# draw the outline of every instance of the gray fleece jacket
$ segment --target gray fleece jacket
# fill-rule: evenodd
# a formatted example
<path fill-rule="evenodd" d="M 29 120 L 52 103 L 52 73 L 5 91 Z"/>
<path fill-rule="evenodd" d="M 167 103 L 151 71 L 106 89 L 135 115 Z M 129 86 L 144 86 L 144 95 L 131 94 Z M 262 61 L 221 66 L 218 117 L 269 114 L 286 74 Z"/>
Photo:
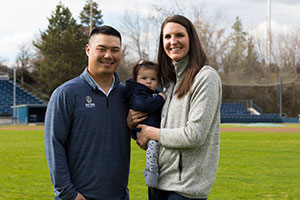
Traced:
<path fill-rule="evenodd" d="M 185 96 L 180 99 L 173 95 L 183 72 L 188 62 L 188 57 L 178 62 L 173 63 L 175 67 L 175 71 L 177 75 L 177 84 L 169 86 L 166 90 L 167 98 L 162 111 L 161 128 L 159 134 L 160 153 L 159 154 L 159 176 L 158 189 L 170 191 L 174 191 L 188 198 L 207 198 L 215 181 L 219 158 L 220 140 L 220 111 L 222 95 L 222 87 L 220 78 L 217 72 L 211 66 L 204 66 L 197 74 L 191 89 Z"/>

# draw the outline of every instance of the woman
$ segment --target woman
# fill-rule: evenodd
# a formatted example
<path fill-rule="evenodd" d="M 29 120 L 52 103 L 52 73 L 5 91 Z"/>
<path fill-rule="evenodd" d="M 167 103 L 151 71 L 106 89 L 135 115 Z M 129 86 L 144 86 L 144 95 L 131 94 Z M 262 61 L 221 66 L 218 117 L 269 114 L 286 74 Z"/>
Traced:
<path fill-rule="evenodd" d="M 207 65 L 207 58 L 201 45 L 196 31 L 192 23 L 186 17 L 179 15 L 174 15 L 166 19 L 161 26 L 158 55 L 158 62 L 165 94 L 167 98 L 162 110 L 161 117 L 161 129 L 145 125 L 139 125 L 138 128 L 142 128 L 141 133 L 137 139 L 137 143 L 141 148 L 146 149 L 147 140 L 157 140 L 160 146 L 159 159 L 159 174 L 158 187 L 149 189 L 149 200 L 207 199 L 215 180 L 218 164 L 219 157 L 220 133 L 220 112 L 222 88 L 220 77 L 216 71 L 211 67 Z"/>

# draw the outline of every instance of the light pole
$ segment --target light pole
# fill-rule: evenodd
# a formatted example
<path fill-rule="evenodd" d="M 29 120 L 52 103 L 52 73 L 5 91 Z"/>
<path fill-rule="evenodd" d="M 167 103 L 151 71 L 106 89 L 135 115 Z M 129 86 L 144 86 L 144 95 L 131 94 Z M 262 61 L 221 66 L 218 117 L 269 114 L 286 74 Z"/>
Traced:
<path fill-rule="evenodd" d="M 283 104 L 282 100 L 283 90 L 282 78 L 280 75 L 280 109 L 279 107 L 280 111 L 279 109 L 280 114 L 280 118 L 282 118 L 282 102 Z"/>
<path fill-rule="evenodd" d="M 93 2 L 94 1 L 90 0 L 90 17 L 89 22 L 90 20 L 89 24 L 90 23 L 89 31 L 91 34 L 93 27 L 93 23 L 92 25 L 93 19 L 92 21 L 93 11 Z"/>
<path fill-rule="evenodd" d="M 17 123 L 16 122 L 16 111 L 15 113 L 16 109 L 15 106 L 16 108 L 16 67 L 14 67 L 13 72 L 13 124 Z"/>
<path fill-rule="evenodd" d="M 271 35 L 272 37 L 271 32 L 271 0 L 267 0 L 268 13 L 267 11 L 268 15 L 267 16 L 267 59 L 269 60 L 267 60 L 269 67 L 271 64 L 271 48 L 272 42 Z"/>

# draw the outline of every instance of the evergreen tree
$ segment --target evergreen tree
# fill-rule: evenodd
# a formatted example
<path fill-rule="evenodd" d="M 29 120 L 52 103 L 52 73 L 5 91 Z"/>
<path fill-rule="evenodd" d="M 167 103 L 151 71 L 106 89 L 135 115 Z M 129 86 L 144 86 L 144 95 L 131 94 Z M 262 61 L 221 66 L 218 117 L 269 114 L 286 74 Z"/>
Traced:
<path fill-rule="evenodd" d="M 247 78 L 252 78 L 253 81 L 258 82 L 254 80 L 261 80 L 265 74 L 265 70 L 263 67 L 262 63 L 259 62 L 258 58 L 257 53 L 255 50 L 255 46 L 253 40 L 254 39 L 250 36 L 248 39 L 247 44 L 247 54 L 244 61 L 242 72 L 243 75 L 247 75 L 249 77 Z"/>
<path fill-rule="evenodd" d="M 85 5 L 80 13 L 80 17 L 79 17 L 81 21 L 82 26 L 84 27 L 87 33 L 88 33 L 89 28 L 90 24 L 90 0 L 86 0 L 86 4 Z M 92 5 L 92 28 L 97 27 L 103 24 L 104 20 L 103 22 L 102 16 L 103 18 L 102 11 L 98 9 L 98 4 L 95 2 L 93 2 Z"/>
<path fill-rule="evenodd" d="M 60 3 L 56 8 L 55 12 L 53 12 L 50 19 L 48 19 L 49 23 L 48 28 L 45 32 L 42 32 L 40 41 L 33 43 L 38 50 L 39 58 L 36 62 L 36 67 L 35 74 L 38 88 L 43 92 L 49 95 L 58 86 L 64 82 L 80 74 L 87 64 L 87 58 L 85 54 L 85 46 L 87 42 L 87 37 L 82 31 L 82 26 L 77 24 L 70 11 Z"/>
<path fill-rule="evenodd" d="M 225 64 L 225 72 L 232 72 L 241 70 L 243 67 L 242 65 L 245 58 L 245 51 L 247 47 L 247 41 L 246 36 L 247 38 L 247 33 L 243 31 L 243 29 L 241 21 L 238 16 L 237 18 L 236 16 L 236 20 L 232 27 L 233 31 L 232 38 L 232 45 L 231 50 L 226 59 Z"/>

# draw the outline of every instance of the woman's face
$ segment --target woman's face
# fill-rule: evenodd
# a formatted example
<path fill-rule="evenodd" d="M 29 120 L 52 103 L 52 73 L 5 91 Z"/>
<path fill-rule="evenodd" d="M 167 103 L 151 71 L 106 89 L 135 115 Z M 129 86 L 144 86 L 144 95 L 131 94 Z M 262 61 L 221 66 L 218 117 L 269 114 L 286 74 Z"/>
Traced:
<path fill-rule="evenodd" d="M 180 24 L 172 22 L 168 22 L 163 29 L 163 43 L 164 49 L 166 53 L 172 60 L 179 61 L 187 55 L 189 51 L 190 46 L 189 43 L 189 36 L 185 28 L 185 27 Z"/>

